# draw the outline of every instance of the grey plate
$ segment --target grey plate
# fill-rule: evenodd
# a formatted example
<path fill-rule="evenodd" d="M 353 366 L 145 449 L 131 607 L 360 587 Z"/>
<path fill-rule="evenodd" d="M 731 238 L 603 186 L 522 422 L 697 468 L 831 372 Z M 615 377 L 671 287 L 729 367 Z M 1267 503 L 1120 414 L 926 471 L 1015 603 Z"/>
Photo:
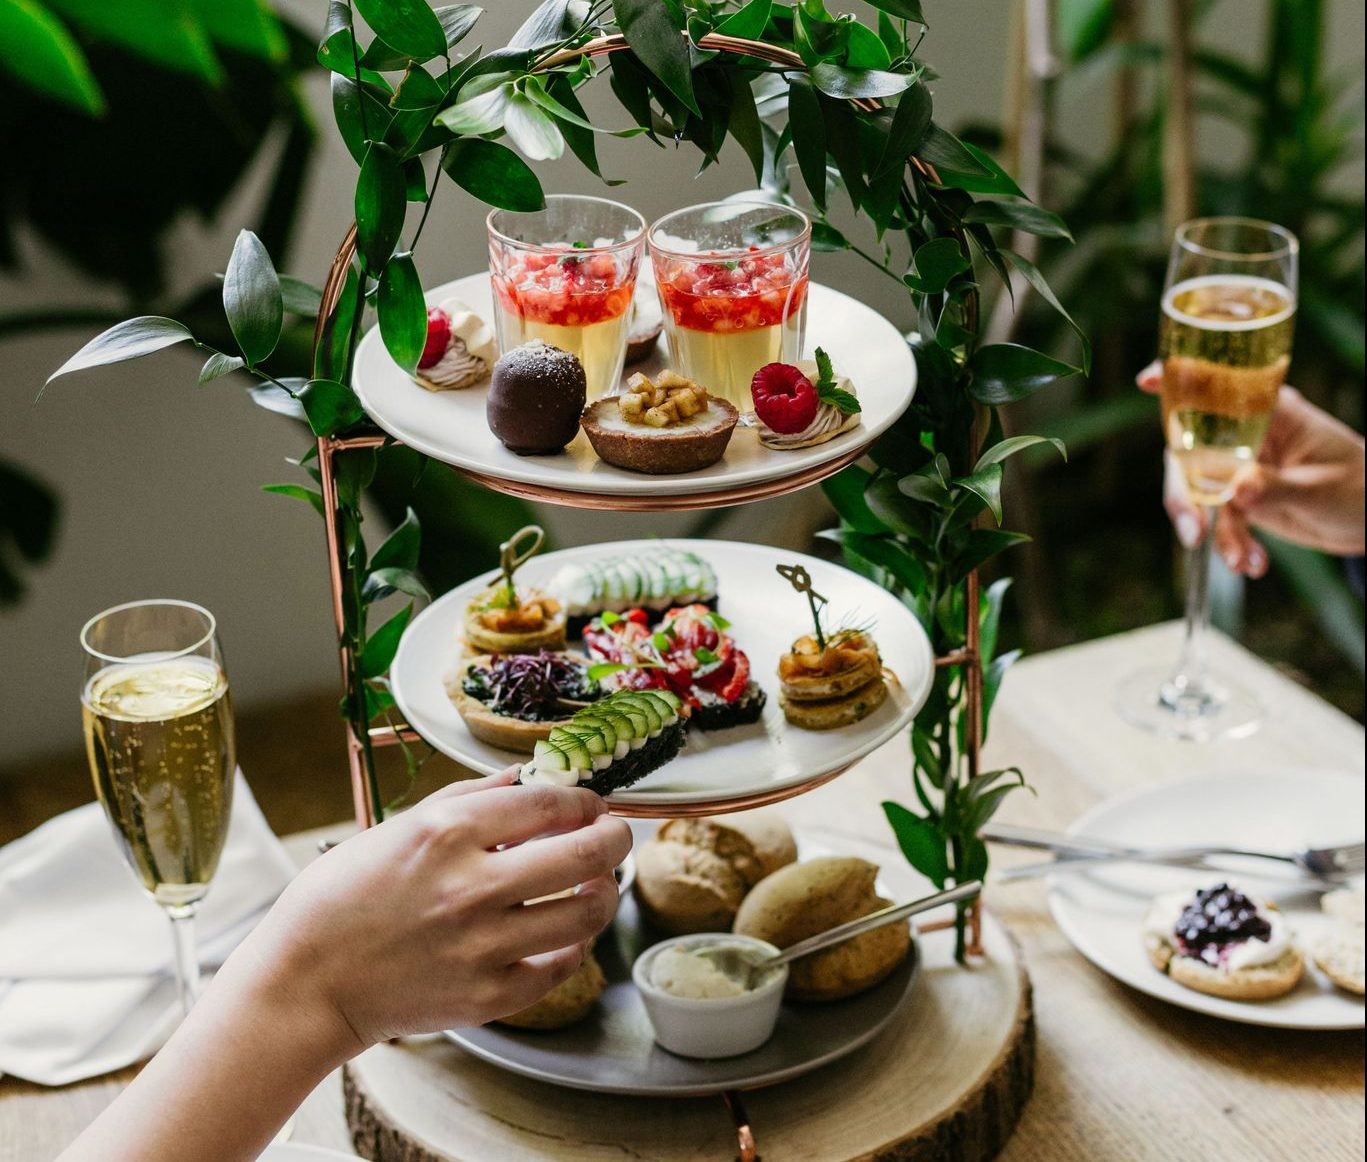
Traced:
<path fill-rule="evenodd" d="M 641 997 L 630 981 L 630 967 L 637 955 L 662 937 L 643 927 L 632 895 L 624 893 L 616 922 L 600 939 L 594 951 L 609 982 L 594 1012 L 579 1024 L 557 1031 L 526 1031 L 496 1025 L 447 1031 L 449 1039 L 492 1065 L 535 1079 L 572 1088 L 605 1093 L 661 1097 L 690 1097 L 764 1086 L 789 1080 L 849 1054 L 870 1041 L 891 1021 L 909 996 L 919 974 L 920 952 L 914 941 L 911 955 L 891 976 L 875 988 L 848 1000 L 826 1004 L 784 1004 L 773 1037 L 756 1051 L 731 1059 L 696 1060 L 675 1056 L 656 1045 Z"/>

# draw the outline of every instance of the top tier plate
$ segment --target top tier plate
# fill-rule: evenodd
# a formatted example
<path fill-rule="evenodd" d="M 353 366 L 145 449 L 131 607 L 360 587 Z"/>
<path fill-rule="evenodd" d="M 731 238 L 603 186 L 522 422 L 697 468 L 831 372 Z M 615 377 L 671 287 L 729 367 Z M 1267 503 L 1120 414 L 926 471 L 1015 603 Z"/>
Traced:
<path fill-rule="evenodd" d="M 807 351 L 820 346 L 830 354 L 837 369 L 852 380 L 862 403 L 862 425 L 826 443 L 797 451 L 776 451 L 762 447 L 753 428 L 737 428 L 723 460 L 706 469 L 680 475 L 650 476 L 618 469 L 598 460 L 582 431 L 560 455 L 523 457 L 508 451 L 491 433 L 484 418 L 487 383 L 462 390 L 434 393 L 417 386 L 389 357 L 376 327 L 370 330 L 358 347 L 352 384 L 376 425 L 414 449 L 451 465 L 480 483 L 497 490 L 575 507 L 647 510 L 723 506 L 783 494 L 820 481 L 854 460 L 908 407 L 916 387 L 916 367 L 911 351 L 894 326 L 866 305 L 815 282 L 810 286 Z M 492 294 L 487 274 L 477 274 L 434 288 L 426 297 L 432 305 L 453 297 L 464 301 L 485 319 L 492 319 Z M 627 369 L 652 373 L 666 365 L 663 339 L 654 355 Z"/>

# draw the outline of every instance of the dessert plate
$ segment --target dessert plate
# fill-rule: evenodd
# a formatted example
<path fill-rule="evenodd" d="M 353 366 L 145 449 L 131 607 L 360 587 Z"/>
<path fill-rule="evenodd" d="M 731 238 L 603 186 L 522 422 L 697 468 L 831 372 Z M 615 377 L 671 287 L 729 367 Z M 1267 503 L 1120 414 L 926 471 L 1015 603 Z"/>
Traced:
<path fill-rule="evenodd" d="M 837 369 L 854 383 L 862 405 L 862 425 L 823 444 L 794 451 L 777 451 L 761 446 L 755 428 L 737 427 L 723 460 L 706 469 L 677 475 L 651 476 L 616 468 L 598 460 L 582 430 L 561 455 L 523 457 L 510 452 L 490 433 L 485 416 L 486 383 L 460 390 L 432 393 L 417 385 L 391 360 L 375 327 L 360 341 L 352 384 L 373 421 L 387 432 L 417 450 L 453 466 L 492 488 L 575 506 L 594 508 L 671 507 L 702 496 L 706 505 L 733 503 L 726 494 L 737 493 L 736 502 L 782 493 L 781 482 L 792 479 L 794 488 L 815 482 L 853 460 L 907 409 L 916 388 L 916 367 L 910 348 L 894 326 L 872 309 L 835 290 L 813 283 L 810 287 L 807 340 L 809 351 L 820 345 L 830 354 Z M 450 282 L 427 293 L 430 304 L 454 297 L 463 300 L 486 320 L 492 317 L 492 294 L 487 273 Z M 651 374 L 666 366 L 663 338 L 653 355 L 627 369 Z"/>
<path fill-rule="evenodd" d="M 1120 864 L 1051 877 L 1049 898 L 1052 914 L 1066 938 L 1095 965 L 1129 986 L 1180 1007 L 1237 1022 L 1272 1027 L 1325 1030 L 1364 1028 L 1364 1001 L 1332 985 L 1307 958 L 1305 976 L 1294 992 L 1273 1001 L 1243 1002 L 1216 998 L 1184 987 L 1153 968 L 1143 948 L 1143 922 L 1152 898 L 1164 892 L 1201 889 L 1225 878 L 1275 902 L 1286 915 L 1301 949 L 1330 923 L 1319 908 L 1320 891 L 1303 886 L 1292 871 L 1262 860 L 1230 860 L 1227 871 L 1193 870 Z M 1078 820 L 1070 832 L 1137 845 L 1162 846 L 1229 842 L 1266 850 L 1286 850 L 1361 839 L 1365 786 L 1362 778 L 1328 772 L 1308 771 L 1282 774 L 1246 774 L 1195 779 L 1141 790 L 1104 802 Z"/>
<path fill-rule="evenodd" d="M 631 965 L 639 954 L 662 937 L 643 926 L 633 896 L 624 895 L 615 921 L 594 947 L 608 983 L 593 1014 L 569 1028 L 551 1031 L 529 1031 L 494 1025 L 448 1031 L 447 1036 L 472 1054 L 496 1066 L 530 1078 L 575 1089 L 627 1095 L 680 1098 L 753 1088 L 790 1080 L 850 1054 L 873 1039 L 894 1018 L 911 995 L 920 971 L 921 952 L 914 937 L 910 955 L 890 976 L 873 989 L 840 1002 L 783 1006 L 773 1037 L 758 1049 L 730 1059 L 700 1060 L 675 1056 L 656 1045 L 642 999 L 631 981 Z M 651 837 L 654 829 L 633 825 L 636 843 Z M 800 843 L 803 858 L 820 854 Z"/>
<path fill-rule="evenodd" d="M 653 817 L 706 814 L 749 807 L 790 797 L 828 780 L 906 729 L 929 693 L 934 673 L 934 653 L 920 624 L 902 603 L 877 585 L 838 564 L 771 547 L 712 540 L 670 540 L 669 545 L 698 553 L 717 573 L 718 610 L 732 623 L 728 631 L 750 658 L 753 675 L 769 696 L 761 722 L 713 732 L 690 731 L 684 753 L 609 800 L 617 813 Z M 800 562 L 810 571 L 813 589 L 829 598 L 831 617 L 870 626 L 891 678 L 888 698 L 874 713 L 850 727 L 827 731 L 808 731 L 788 725 L 776 701 L 779 656 L 812 627 L 806 601 L 775 573 L 775 566 Z M 391 689 L 407 722 L 437 749 L 478 773 L 494 773 L 526 758 L 475 740 L 445 692 L 444 680 L 457 664 L 463 613 L 472 596 L 491 582 L 485 575 L 444 594 L 417 617 L 405 633 L 390 671 Z M 518 570 L 519 584 L 545 587 L 560 566 L 648 549 L 662 542 L 627 541 L 563 550 L 532 558 Z"/>

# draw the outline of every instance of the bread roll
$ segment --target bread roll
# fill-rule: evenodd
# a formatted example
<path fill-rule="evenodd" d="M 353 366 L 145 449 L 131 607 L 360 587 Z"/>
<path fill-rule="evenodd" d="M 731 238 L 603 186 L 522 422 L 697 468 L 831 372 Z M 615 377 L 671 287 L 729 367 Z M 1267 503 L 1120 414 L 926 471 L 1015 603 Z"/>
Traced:
<path fill-rule="evenodd" d="M 823 857 L 782 868 L 759 883 L 741 904 L 733 929 L 736 933 L 763 939 L 782 949 L 852 919 L 867 915 L 889 904 L 874 891 L 878 867 L 855 857 Z M 793 962 L 785 995 L 794 1000 L 828 1001 L 844 998 L 871 988 L 887 977 L 908 954 L 911 941 L 909 924 L 902 922 L 889 924 Z"/>
<path fill-rule="evenodd" d="M 606 977 L 593 954 L 590 950 L 575 973 L 535 1003 L 527 1008 L 499 1019 L 498 1023 L 517 1028 L 537 1030 L 554 1030 L 574 1024 L 585 1017 L 606 987 Z"/>

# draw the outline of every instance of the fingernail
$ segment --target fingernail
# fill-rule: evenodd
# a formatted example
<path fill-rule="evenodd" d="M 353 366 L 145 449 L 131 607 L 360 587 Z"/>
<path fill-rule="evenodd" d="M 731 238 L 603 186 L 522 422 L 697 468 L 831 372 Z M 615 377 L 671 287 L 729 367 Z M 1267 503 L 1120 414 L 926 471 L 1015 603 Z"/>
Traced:
<path fill-rule="evenodd" d="M 1200 524 L 1195 515 L 1189 512 L 1181 512 L 1176 519 L 1176 530 L 1179 540 L 1186 549 L 1195 548 L 1200 539 Z"/>
<path fill-rule="evenodd" d="M 1255 547 L 1249 550 L 1248 560 L 1250 568 L 1255 571 L 1260 572 L 1266 567 L 1267 561 L 1265 551 L 1259 547 Z"/>
<path fill-rule="evenodd" d="M 1236 550 L 1231 550 L 1222 554 L 1224 562 L 1231 571 L 1236 573 L 1240 571 L 1240 553 Z"/>

